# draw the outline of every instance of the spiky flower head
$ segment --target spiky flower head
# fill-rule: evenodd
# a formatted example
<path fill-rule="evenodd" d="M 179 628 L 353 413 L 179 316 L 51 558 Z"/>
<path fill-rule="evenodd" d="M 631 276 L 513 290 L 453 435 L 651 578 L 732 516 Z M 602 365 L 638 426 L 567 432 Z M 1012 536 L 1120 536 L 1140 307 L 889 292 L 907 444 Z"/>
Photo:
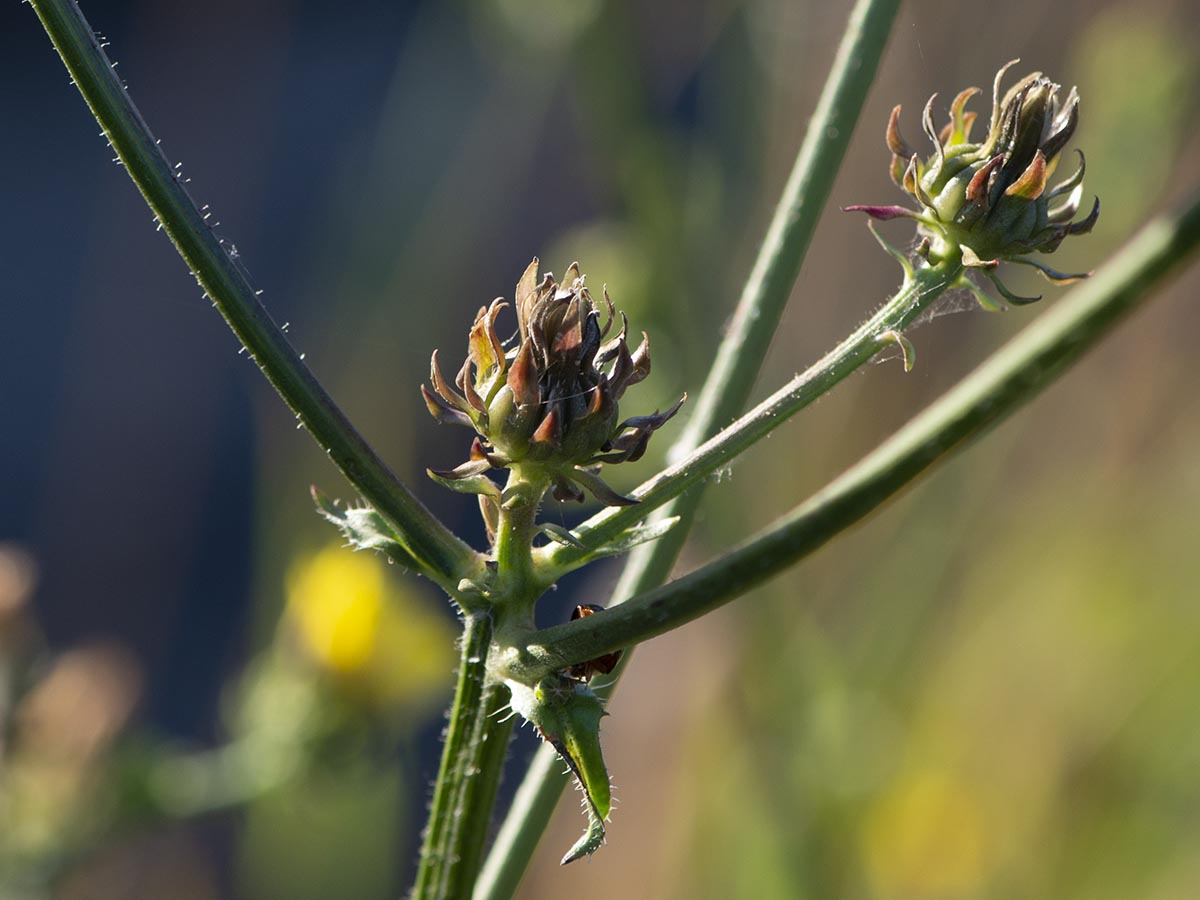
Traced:
<path fill-rule="evenodd" d="M 608 315 L 602 327 L 599 312 L 576 262 L 570 266 L 560 284 L 549 272 L 539 279 L 537 258 L 528 265 L 517 286 L 514 298 L 518 329 L 510 347 L 501 339 L 496 320 L 507 304 L 501 297 L 478 312 L 469 337 L 468 354 L 452 387 L 440 370 L 436 351 L 431 363 L 431 386 L 421 386 L 428 409 L 438 422 L 468 425 L 477 432 L 469 461 L 448 472 L 430 472 L 439 481 L 457 489 L 488 495 L 496 489 L 484 474 L 488 469 L 527 465 L 541 468 L 549 476 L 555 498 L 583 500 L 583 487 L 609 506 L 633 502 L 609 489 L 591 469 L 599 464 L 637 460 L 645 453 L 651 435 L 679 410 L 682 399 L 666 412 L 620 420 L 617 404 L 627 388 L 645 379 L 651 370 L 647 336 L 632 352 L 627 341 L 627 319 L 616 311 L 605 289 L 602 294 Z M 622 327 L 609 338 L 619 314 Z"/>
<path fill-rule="evenodd" d="M 919 203 L 917 211 L 899 206 L 851 206 L 878 219 L 913 218 L 923 239 L 917 251 L 930 262 L 956 259 L 987 274 L 1006 298 L 1017 303 L 1039 300 L 1012 295 L 994 276 L 1001 260 L 1035 266 L 1052 281 L 1064 283 L 1087 276 L 1060 273 L 1027 256 L 1033 252 L 1052 253 L 1066 236 L 1089 233 L 1099 216 L 1098 198 L 1086 218 L 1073 222 L 1083 195 L 1084 158 L 1080 150 L 1078 171 L 1052 187 L 1048 183 L 1078 123 L 1079 98 L 1075 87 L 1063 98 L 1060 86 L 1035 71 L 1001 94 L 1002 78 L 1016 60 L 1002 67 L 995 77 L 989 130 L 978 143 L 970 138 L 976 114 L 965 109 L 967 103 L 980 89 L 972 87 L 960 92 L 950 106 L 950 119 L 940 132 L 935 129 L 932 110 L 936 94 L 926 104 L 921 124 L 935 151 L 924 160 L 903 140 L 899 128 L 900 105 L 893 109 L 887 129 L 887 144 L 893 155 L 891 173 L 894 181 Z"/>

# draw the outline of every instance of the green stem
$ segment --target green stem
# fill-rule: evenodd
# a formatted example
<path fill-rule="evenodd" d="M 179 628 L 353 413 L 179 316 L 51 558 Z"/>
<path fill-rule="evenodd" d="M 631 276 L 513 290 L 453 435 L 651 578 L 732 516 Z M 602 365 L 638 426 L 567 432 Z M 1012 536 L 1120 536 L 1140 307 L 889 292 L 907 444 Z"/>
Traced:
<path fill-rule="evenodd" d="M 448 867 L 446 886 L 442 896 L 449 898 L 465 898 L 470 896 L 481 864 L 492 818 L 496 797 L 508 751 L 508 745 L 516 719 L 509 709 L 510 692 L 503 684 L 493 682 L 486 686 L 476 721 L 474 752 L 467 764 L 468 776 L 464 781 L 448 841 L 448 848 L 452 854 L 452 865 Z"/>
<path fill-rule="evenodd" d="M 694 403 L 688 427 L 676 451 L 685 456 L 744 408 L 791 291 L 876 73 L 900 0 L 859 0 L 855 6 L 806 135 L 706 384 Z M 566 780 L 552 750 L 542 747 L 530 769 L 484 867 L 475 896 L 481 900 L 497 900 L 512 897 Z M 632 555 L 615 593 L 617 602 L 664 581 L 685 540 L 703 491 L 698 487 L 661 514 L 680 516 L 681 521 L 670 533 Z M 628 524 L 647 514 L 643 506 Z"/>
<path fill-rule="evenodd" d="M 546 549 L 547 565 L 563 573 L 585 561 L 591 549 L 611 540 L 645 517 L 648 512 L 683 494 L 689 488 L 699 484 L 802 409 L 829 391 L 890 344 L 885 335 L 905 329 L 962 276 L 962 266 L 945 262 L 933 267 L 920 267 L 882 307 L 834 349 L 720 433 L 630 493 L 639 503 L 633 506 L 607 508 L 574 530 L 584 548 L 556 543 Z M 658 568 L 666 563 L 653 551 L 675 532 L 675 528 L 638 557 L 638 568 Z M 673 505 L 668 514 L 693 513 L 700 491 L 685 496 L 685 503 Z"/>
<path fill-rule="evenodd" d="M 534 756 L 513 799 L 511 808 L 504 820 L 480 872 L 473 896 L 474 900 L 500 900 L 514 896 L 522 875 L 538 844 L 564 788 L 571 776 L 555 750 L 544 745 Z"/>
<path fill-rule="evenodd" d="M 876 72 L 899 5 L 899 0 L 859 0 L 852 12 L 829 75 L 749 277 L 704 386 L 693 405 L 685 431 L 673 449 L 674 457 L 688 457 L 637 489 L 631 496 L 641 501 L 637 506 L 605 510 L 577 529 L 586 546 L 597 547 L 720 468 L 743 447 L 702 460 L 692 455 L 698 446 L 744 409 L 828 198 Z M 665 580 L 687 536 L 704 490 L 697 488 L 660 515 L 681 517 L 681 522 L 663 537 L 632 554 L 614 596 L 622 599 Z M 555 550 L 552 562 L 568 572 L 584 555 L 578 548 Z M 784 417 L 811 403 L 811 396 L 802 398 Z M 768 403 L 797 387 L 798 379 L 771 398 Z"/>
<path fill-rule="evenodd" d="M 1073 290 L 1044 315 L 883 444 L 817 494 L 733 552 L 661 588 L 642 595 L 604 614 L 538 632 L 528 649 L 534 663 L 519 673 L 525 681 L 669 631 L 726 603 L 787 568 L 875 510 L 921 474 L 1030 400 L 1111 330 L 1187 259 L 1200 243 L 1200 201 L 1195 201 L 1182 214 L 1153 221 L 1094 277 Z"/>
<path fill-rule="evenodd" d="M 457 861 L 452 842 L 455 833 L 455 822 L 463 815 L 464 784 L 470 777 L 470 760 L 482 753 L 479 717 L 485 690 L 487 656 L 493 632 L 490 615 L 467 615 L 463 635 L 456 693 L 448 716 L 449 722 L 412 896 L 413 900 L 441 900 L 454 896 L 444 891 Z"/>
<path fill-rule="evenodd" d="M 478 570 L 479 556 L 445 527 L 390 471 L 312 374 L 259 301 L 242 267 L 222 246 L 173 169 L 98 42 L 94 32 L 73 0 L 30 0 L 33 7 L 92 112 L 127 171 L 198 282 L 281 397 L 357 490 L 395 527 L 409 551 L 426 568 L 424 572 L 453 594 L 460 579 Z"/>
<path fill-rule="evenodd" d="M 426 830 L 425 846 L 412 896 L 415 900 L 446 900 L 470 896 L 481 862 L 514 721 L 505 711 L 509 708 L 509 690 L 501 681 L 487 678 L 493 641 L 511 642 L 511 636 L 525 634 L 533 627 L 533 604 L 546 587 L 537 577 L 532 565 L 532 542 L 536 534 L 536 515 L 549 481 L 537 467 L 513 467 L 504 492 L 494 543 L 495 571 L 486 584 L 489 612 L 486 618 L 469 617 L 457 692 L 450 714 L 450 725 Z"/>
<path fill-rule="evenodd" d="M 539 578 L 533 563 L 532 543 L 537 533 L 537 513 L 541 499 L 550 483 L 548 477 L 536 467 L 519 464 L 513 467 L 503 493 L 504 498 L 500 510 L 495 542 L 495 556 L 497 573 L 494 583 L 493 602 L 497 607 L 531 618 L 534 603 L 549 585 Z"/>

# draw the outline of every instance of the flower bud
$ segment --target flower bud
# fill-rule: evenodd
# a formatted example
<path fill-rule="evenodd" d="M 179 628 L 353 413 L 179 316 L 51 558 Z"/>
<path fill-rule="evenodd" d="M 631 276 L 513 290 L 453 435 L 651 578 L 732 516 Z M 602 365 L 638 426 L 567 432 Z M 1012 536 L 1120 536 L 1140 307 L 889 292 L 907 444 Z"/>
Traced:
<path fill-rule="evenodd" d="M 995 277 L 994 271 L 1002 260 L 1036 267 L 1053 282 L 1064 283 L 1087 276 L 1062 274 L 1027 256 L 1030 252 L 1052 253 L 1067 235 L 1090 233 L 1099 215 L 1099 199 L 1085 218 L 1073 222 L 1082 198 L 1083 154 L 1079 152 L 1079 167 L 1073 175 L 1052 187 L 1048 183 L 1078 122 L 1079 96 L 1074 88 L 1062 98 L 1059 86 L 1035 71 L 1000 95 L 1002 78 L 1015 61 L 998 71 L 993 88 L 993 106 L 988 133 L 977 143 L 970 138 L 976 115 L 964 109 L 978 88 L 962 90 L 951 104 L 949 122 L 938 132 L 933 124 L 933 96 L 925 108 L 921 124 L 935 151 L 924 160 L 905 143 L 898 126 L 900 107 L 894 107 L 885 136 L 893 157 L 891 168 L 892 179 L 918 202 L 918 210 L 895 206 L 854 206 L 847 209 L 863 211 L 878 219 L 906 217 L 916 220 L 923 239 L 918 251 L 931 264 L 947 260 L 983 270 L 1010 301 L 1021 303 L 1039 299 L 1014 296 Z"/>
<path fill-rule="evenodd" d="M 501 298 L 479 311 L 470 333 L 468 354 L 452 387 L 441 372 L 435 351 L 431 368 L 431 387 L 421 386 L 429 411 L 437 421 L 471 426 L 479 436 L 472 448 L 471 460 L 449 472 L 430 472 L 436 479 L 460 489 L 486 494 L 495 489 L 483 474 L 489 469 L 533 464 L 546 470 L 558 499 L 583 500 L 583 486 L 609 506 L 632 502 L 610 490 L 587 466 L 636 460 L 645 452 L 650 436 L 679 410 L 682 400 L 664 413 L 619 420 L 618 402 L 627 388 L 643 380 L 651 371 L 647 337 L 631 352 L 627 340 L 627 321 L 622 313 L 619 332 L 609 339 L 617 314 L 606 290 L 603 295 L 608 314 L 604 323 L 576 263 L 571 264 L 561 284 L 548 273 L 539 280 L 537 259 L 532 260 L 516 287 L 515 304 L 518 330 L 509 348 L 496 330 L 499 313 L 508 305 Z"/>

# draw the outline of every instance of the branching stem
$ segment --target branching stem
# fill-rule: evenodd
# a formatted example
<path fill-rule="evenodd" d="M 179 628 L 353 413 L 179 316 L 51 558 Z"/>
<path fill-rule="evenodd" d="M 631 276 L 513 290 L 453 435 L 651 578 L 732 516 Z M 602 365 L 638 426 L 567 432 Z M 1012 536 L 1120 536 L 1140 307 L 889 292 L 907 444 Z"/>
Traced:
<path fill-rule="evenodd" d="M 869 514 L 935 464 L 1030 400 L 1103 337 L 1185 261 L 1200 243 L 1200 200 L 1179 215 L 1154 220 L 1095 276 L 1069 293 L 1039 319 L 868 456 L 796 509 L 731 553 L 663 587 L 640 596 L 604 614 L 538 632 L 528 649 L 528 660 L 537 660 L 519 676 L 528 680 L 671 630 L 737 597 L 791 565 Z"/>
<path fill-rule="evenodd" d="M 809 127 L 710 375 L 694 404 L 687 432 L 676 448 L 684 456 L 745 408 L 766 351 L 784 309 L 872 83 L 899 6 L 899 0 L 857 0 Z M 532 764 L 486 862 L 475 895 L 478 900 L 501 900 L 512 897 L 566 780 L 552 750 L 543 747 Z M 684 543 L 703 491 L 698 485 L 659 513 L 681 518 L 674 529 L 648 546 L 634 551 L 613 596 L 616 603 L 663 582 Z M 563 568 L 570 568 L 570 560 L 562 559 Z"/>

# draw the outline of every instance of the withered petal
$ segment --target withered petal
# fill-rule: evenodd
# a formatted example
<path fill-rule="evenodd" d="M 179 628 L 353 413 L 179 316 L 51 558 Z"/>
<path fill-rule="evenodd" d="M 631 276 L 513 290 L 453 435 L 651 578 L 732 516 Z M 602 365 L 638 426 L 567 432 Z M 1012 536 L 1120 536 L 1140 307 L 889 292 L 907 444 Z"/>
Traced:
<path fill-rule="evenodd" d="M 524 342 L 521 346 L 509 369 L 507 376 L 507 383 L 513 395 L 514 402 L 521 411 L 536 409 L 541 401 L 541 393 L 537 378 L 537 372 L 533 357 L 533 350 L 531 342 Z"/>
<path fill-rule="evenodd" d="M 1021 175 L 1004 190 L 1005 195 L 1018 197 L 1028 200 L 1035 200 L 1042 196 L 1045 190 L 1048 176 L 1046 158 L 1041 149 L 1037 149 L 1035 153 L 1033 159 Z"/>
<path fill-rule="evenodd" d="M 1091 211 L 1086 218 L 1070 225 L 1067 230 L 1070 235 L 1077 235 L 1090 233 L 1099 217 L 1100 211 L 1100 199 L 1096 197 Z"/>

